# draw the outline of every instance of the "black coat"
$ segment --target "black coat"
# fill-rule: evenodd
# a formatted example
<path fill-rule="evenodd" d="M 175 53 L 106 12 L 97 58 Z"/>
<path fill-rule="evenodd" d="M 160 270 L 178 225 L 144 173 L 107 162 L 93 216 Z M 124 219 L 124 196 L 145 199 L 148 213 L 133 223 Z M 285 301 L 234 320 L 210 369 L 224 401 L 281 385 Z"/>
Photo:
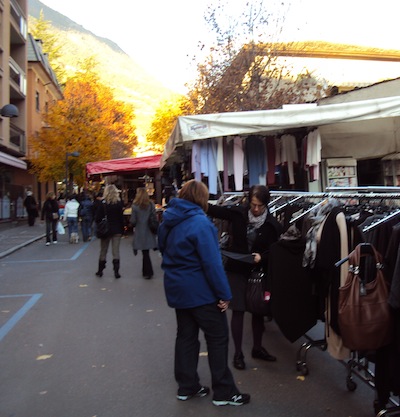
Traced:
<path fill-rule="evenodd" d="M 110 235 L 123 234 L 124 230 L 123 203 L 120 201 L 114 204 L 109 204 L 104 202 L 98 206 L 96 210 L 95 216 L 95 220 L 97 223 L 101 221 L 105 214 L 107 214 L 108 223 L 109 225 Z"/>
<path fill-rule="evenodd" d="M 309 269 L 302 266 L 303 255 L 305 248 L 305 240 L 301 238 L 296 240 L 281 240 L 271 245 L 270 254 L 269 267 L 267 277 L 267 281 L 270 287 L 272 314 L 282 333 L 290 342 L 294 342 L 308 331 L 317 323 L 318 315 L 318 299 L 315 292 L 313 279 Z"/>
<path fill-rule="evenodd" d="M 251 264 L 228 258 L 225 263 L 225 268 L 233 296 L 230 305 L 231 309 L 237 311 L 246 311 L 246 292 L 247 280 L 252 269 L 257 265 L 257 267 L 262 266 L 265 272 L 268 267 L 268 255 L 271 244 L 277 241 L 282 231 L 280 225 L 272 215 L 268 215 L 263 225 L 257 229 L 257 234 L 255 239 L 251 248 L 249 250 L 247 236 L 248 214 L 249 207 L 246 205 L 219 206 L 209 205 L 207 215 L 219 219 L 228 220 L 230 224 L 229 228 L 231 232 L 230 247 L 227 249 L 232 252 L 244 254 L 259 253 L 262 261 L 258 264 Z"/>
<path fill-rule="evenodd" d="M 53 213 L 59 213 L 59 207 L 58 202 L 54 199 L 47 199 L 44 203 L 42 208 L 41 215 L 41 220 L 45 219 L 49 221 L 51 220 L 55 220 L 53 217 Z"/>
<path fill-rule="evenodd" d="M 231 244 L 228 250 L 232 252 L 244 254 L 259 253 L 261 256 L 261 265 L 266 272 L 268 265 L 268 257 L 270 246 L 279 239 L 279 237 L 282 232 L 282 227 L 276 219 L 272 215 L 268 215 L 263 225 L 257 230 L 257 234 L 254 243 L 249 250 L 247 236 L 248 215 L 249 205 L 241 205 L 223 206 L 209 205 L 207 215 L 213 218 L 228 220 L 230 223 L 230 228 L 232 236 Z M 230 259 L 229 259 L 225 266 L 227 271 L 231 271 L 249 273 L 254 266 L 250 264 Z"/>

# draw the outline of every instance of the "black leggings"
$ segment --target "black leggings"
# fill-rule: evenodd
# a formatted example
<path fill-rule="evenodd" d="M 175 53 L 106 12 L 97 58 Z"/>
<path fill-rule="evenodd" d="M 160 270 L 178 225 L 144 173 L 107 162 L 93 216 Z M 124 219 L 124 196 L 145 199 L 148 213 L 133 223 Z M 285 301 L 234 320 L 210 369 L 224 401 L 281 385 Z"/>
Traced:
<path fill-rule="evenodd" d="M 231 331 L 235 349 L 235 355 L 239 355 L 242 351 L 243 328 L 244 320 L 244 311 L 232 311 L 231 326 Z M 253 349 L 258 350 L 262 347 L 262 337 L 264 330 L 264 317 L 262 316 L 252 314 L 252 322 L 253 344 Z"/>

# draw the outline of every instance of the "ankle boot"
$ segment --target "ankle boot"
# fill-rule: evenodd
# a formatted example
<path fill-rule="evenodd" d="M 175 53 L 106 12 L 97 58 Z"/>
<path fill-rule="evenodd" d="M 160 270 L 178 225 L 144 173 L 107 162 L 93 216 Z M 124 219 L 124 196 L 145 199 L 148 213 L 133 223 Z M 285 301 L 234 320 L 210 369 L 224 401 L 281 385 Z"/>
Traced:
<path fill-rule="evenodd" d="M 120 278 L 122 276 L 119 273 L 120 261 L 119 259 L 115 259 L 113 260 L 114 274 L 116 279 Z"/>
<path fill-rule="evenodd" d="M 96 276 L 101 277 L 103 276 L 103 270 L 105 269 L 106 265 L 106 261 L 100 260 L 99 259 L 98 266 L 98 271 L 96 272 Z"/>

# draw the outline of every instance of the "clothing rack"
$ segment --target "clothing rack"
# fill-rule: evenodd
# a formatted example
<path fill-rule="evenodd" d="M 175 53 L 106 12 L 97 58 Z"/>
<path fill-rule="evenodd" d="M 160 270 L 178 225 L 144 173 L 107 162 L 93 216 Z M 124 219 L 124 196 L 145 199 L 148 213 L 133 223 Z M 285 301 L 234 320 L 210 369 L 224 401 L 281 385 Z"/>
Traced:
<path fill-rule="evenodd" d="M 299 203 L 299 200 L 313 202 L 321 200 L 298 216 L 290 220 L 290 224 L 294 223 L 325 202 L 328 198 L 334 198 L 339 200 L 343 200 L 343 204 L 348 207 L 360 205 L 375 206 L 390 206 L 393 212 L 363 228 L 363 232 L 367 232 L 392 219 L 400 215 L 400 187 L 366 187 L 338 188 L 329 188 L 324 192 L 280 191 L 270 191 L 271 198 L 282 197 L 281 201 L 287 201 L 270 212 L 275 213 L 289 205 Z M 373 372 L 367 359 L 363 357 L 359 357 L 357 352 L 351 352 L 351 359 L 339 362 L 345 366 L 347 371 L 346 380 L 346 386 L 349 391 L 353 391 L 358 387 L 352 377 L 355 376 L 375 390 L 375 377 Z M 318 340 L 314 340 L 305 333 L 306 342 L 301 345 L 297 352 L 296 365 L 296 370 L 306 376 L 309 373 L 306 359 L 307 353 L 312 347 L 317 347 L 323 351 L 327 347 L 325 339 Z M 400 408 L 399 401 L 396 401 L 392 395 L 389 399 L 389 404 L 388 408 L 378 412 L 377 417 L 400 415 Z M 335 264 L 336 268 L 349 259 L 345 257 Z M 387 201 L 391 201 L 390 205 Z"/>

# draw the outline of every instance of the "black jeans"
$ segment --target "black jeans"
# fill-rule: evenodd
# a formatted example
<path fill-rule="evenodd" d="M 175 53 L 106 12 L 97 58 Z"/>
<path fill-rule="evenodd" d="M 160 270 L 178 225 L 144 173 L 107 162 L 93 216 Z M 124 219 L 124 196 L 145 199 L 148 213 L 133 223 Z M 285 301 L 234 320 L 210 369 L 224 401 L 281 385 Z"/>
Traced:
<path fill-rule="evenodd" d="M 219 400 L 224 400 L 230 398 L 239 392 L 236 386 L 231 372 L 228 366 L 228 352 L 229 332 L 226 314 L 221 312 L 216 303 L 189 309 L 176 309 L 177 327 L 178 325 L 175 348 L 175 378 L 179 386 L 178 391 L 178 395 L 188 395 L 196 393 L 201 387 L 197 370 L 200 349 L 199 334 L 200 328 L 204 333 L 205 339 L 207 344 L 209 368 L 210 368 L 212 380 L 212 388 L 214 392 L 214 399 Z"/>
<path fill-rule="evenodd" d="M 51 233 L 53 241 L 57 241 L 57 227 L 58 219 L 46 219 L 46 242 L 49 243 L 51 242 Z"/>

